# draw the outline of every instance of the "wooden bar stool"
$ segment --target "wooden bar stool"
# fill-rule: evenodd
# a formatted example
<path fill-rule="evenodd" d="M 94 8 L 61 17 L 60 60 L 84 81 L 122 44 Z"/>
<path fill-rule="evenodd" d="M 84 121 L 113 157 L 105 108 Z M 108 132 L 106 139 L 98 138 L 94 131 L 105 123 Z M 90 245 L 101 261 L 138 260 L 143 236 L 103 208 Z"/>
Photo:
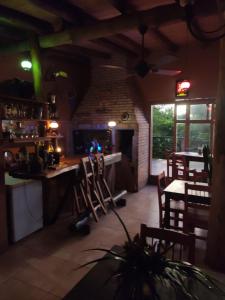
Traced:
<path fill-rule="evenodd" d="M 99 153 L 97 155 L 96 153 L 93 160 L 94 164 L 95 176 L 96 184 L 101 200 L 104 204 L 106 206 L 107 204 L 111 204 L 114 207 L 116 207 L 116 204 L 113 197 L 109 187 L 106 180 L 105 175 L 105 167 L 104 158 L 103 154 Z"/>
<path fill-rule="evenodd" d="M 85 157 L 81 159 L 81 163 L 83 179 L 83 188 L 87 202 L 88 205 L 91 211 L 96 222 L 98 222 L 99 219 L 97 214 L 97 210 L 101 210 L 104 214 L 106 214 L 106 210 L 103 203 L 102 202 L 96 185 L 93 165 L 91 161 L 88 157 Z"/>

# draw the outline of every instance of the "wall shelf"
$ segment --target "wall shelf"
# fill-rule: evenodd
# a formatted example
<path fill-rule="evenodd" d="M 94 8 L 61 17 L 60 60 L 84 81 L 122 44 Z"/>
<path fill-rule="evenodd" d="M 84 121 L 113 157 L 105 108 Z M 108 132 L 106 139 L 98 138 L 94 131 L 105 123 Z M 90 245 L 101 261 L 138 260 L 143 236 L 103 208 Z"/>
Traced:
<path fill-rule="evenodd" d="M 15 97 L 6 95 L 1 95 L 0 93 L 0 98 L 1 102 L 6 103 L 21 103 L 41 105 L 46 105 L 50 104 L 48 102 L 40 101 L 24 98 Z"/>

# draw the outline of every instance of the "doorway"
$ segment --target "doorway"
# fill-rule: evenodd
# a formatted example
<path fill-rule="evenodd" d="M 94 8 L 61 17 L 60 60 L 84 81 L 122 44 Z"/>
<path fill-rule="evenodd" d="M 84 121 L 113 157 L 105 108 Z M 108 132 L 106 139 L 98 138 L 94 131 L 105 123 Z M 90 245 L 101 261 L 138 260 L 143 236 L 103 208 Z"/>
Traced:
<path fill-rule="evenodd" d="M 166 166 L 165 151 L 173 151 L 174 147 L 174 116 L 175 104 L 161 104 L 159 105 L 152 105 L 151 113 L 152 119 L 152 141 L 151 146 L 152 144 L 151 167 L 151 175 L 157 175 L 163 171 L 167 172 L 166 171 Z"/>
<path fill-rule="evenodd" d="M 181 152 L 185 151 L 198 152 L 207 144 L 213 153 L 213 142 L 215 109 L 215 105 L 213 99 L 203 99 L 200 101 L 192 100 L 178 101 L 174 104 L 168 104 L 152 105 L 151 110 L 152 130 L 151 134 L 152 138 L 151 147 L 151 175 L 158 175 L 164 170 L 166 174 L 166 166 L 165 153 L 168 151 L 172 151 Z M 202 163 L 190 162 L 190 168 L 201 170 L 203 168 Z"/>

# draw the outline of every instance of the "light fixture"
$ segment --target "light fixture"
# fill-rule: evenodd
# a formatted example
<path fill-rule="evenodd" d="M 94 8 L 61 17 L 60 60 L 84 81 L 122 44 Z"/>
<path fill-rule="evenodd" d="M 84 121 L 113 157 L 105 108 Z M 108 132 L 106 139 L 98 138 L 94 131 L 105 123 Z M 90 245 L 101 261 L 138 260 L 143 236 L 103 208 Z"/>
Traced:
<path fill-rule="evenodd" d="M 49 128 L 53 129 L 57 129 L 59 126 L 58 122 L 54 121 L 51 121 L 49 125 Z"/>
<path fill-rule="evenodd" d="M 26 71 L 27 71 L 31 70 L 32 66 L 32 64 L 30 60 L 28 59 L 23 59 L 21 62 L 21 67 Z"/>
<path fill-rule="evenodd" d="M 62 148 L 58 146 L 57 145 L 56 151 L 57 153 L 61 153 L 62 152 Z"/>
<path fill-rule="evenodd" d="M 108 124 L 109 127 L 112 128 L 116 126 L 118 124 L 114 121 L 109 121 Z"/>
<path fill-rule="evenodd" d="M 176 83 L 176 97 L 187 97 L 191 86 L 191 82 L 188 80 L 178 80 Z"/>

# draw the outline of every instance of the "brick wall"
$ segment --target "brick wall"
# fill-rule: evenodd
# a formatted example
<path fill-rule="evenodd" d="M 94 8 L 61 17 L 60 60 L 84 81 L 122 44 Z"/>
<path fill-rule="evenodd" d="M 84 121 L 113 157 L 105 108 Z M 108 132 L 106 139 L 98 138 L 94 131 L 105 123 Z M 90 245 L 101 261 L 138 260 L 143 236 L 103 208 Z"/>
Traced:
<path fill-rule="evenodd" d="M 109 120 L 113 120 L 117 122 L 117 126 L 116 129 L 134 129 L 133 154 L 133 158 L 132 165 L 135 169 L 136 179 L 138 190 L 146 184 L 148 179 L 149 153 L 149 123 L 146 117 L 146 109 L 142 102 L 143 98 L 139 90 L 127 73 L 126 60 L 122 57 L 117 56 L 108 61 L 98 60 L 92 61 L 92 68 L 91 85 L 85 97 L 75 113 L 73 121 L 73 128 L 100 129 L 107 128 L 107 124 Z M 128 120 L 124 121 L 121 118 L 122 113 L 127 112 L 129 116 Z"/>

